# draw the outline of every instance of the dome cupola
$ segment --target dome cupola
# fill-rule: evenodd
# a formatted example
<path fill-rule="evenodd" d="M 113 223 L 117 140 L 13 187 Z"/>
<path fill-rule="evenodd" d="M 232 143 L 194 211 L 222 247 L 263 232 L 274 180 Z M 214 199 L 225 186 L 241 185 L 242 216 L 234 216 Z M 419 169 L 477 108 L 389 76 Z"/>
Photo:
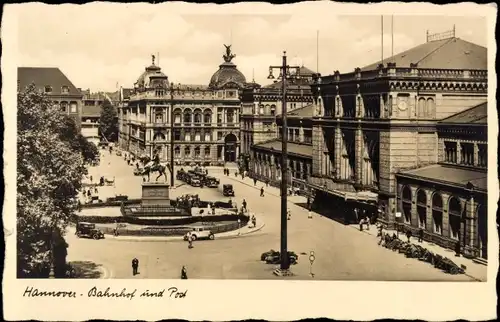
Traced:
<path fill-rule="evenodd" d="M 236 65 L 231 60 L 236 57 L 231 51 L 231 45 L 224 45 L 226 48 L 226 53 L 223 57 L 224 61 L 220 66 L 219 64 L 219 69 L 214 73 L 210 80 L 209 87 L 215 89 L 227 87 L 235 87 L 239 88 L 243 87 L 246 83 L 246 79 L 244 75 L 238 70 Z"/>
<path fill-rule="evenodd" d="M 140 91 L 142 91 L 153 88 L 165 88 L 169 86 L 168 78 L 161 70 L 159 66 L 155 65 L 155 55 L 152 55 L 152 64 L 144 69 L 145 70 L 137 80 L 135 84 L 135 88 Z"/>

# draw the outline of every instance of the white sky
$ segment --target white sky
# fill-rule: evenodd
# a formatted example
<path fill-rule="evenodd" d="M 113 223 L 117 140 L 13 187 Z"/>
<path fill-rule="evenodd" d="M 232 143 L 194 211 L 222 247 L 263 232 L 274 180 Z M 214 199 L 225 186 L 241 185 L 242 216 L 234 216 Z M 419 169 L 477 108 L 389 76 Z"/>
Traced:
<path fill-rule="evenodd" d="M 233 61 L 251 82 L 253 69 L 256 80 L 259 84 L 267 84 L 268 66 L 279 64 L 282 51 L 286 50 L 293 64 L 303 64 L 312 70 L 316 70 L 316 31 L 319 30 L 319 71 L 324 75 L 334 71 L 347 72 L 380 60 L 381 54 L 381 15 L 352 15 L 353 11 L 337 15 L 340 11 L 305 3 L 283 6 L 263 4 L 258 10 L 241 9 L 240 5 L 226 5 L 222 6 L 179 3 L 155 5 L 136 4 L 126 5 L 112 5 L 93 3 L 81 6 L 67 5 L 50 6 L 41 4 L 23 5 L 18 20 L 18 61 L 18 66 L 58 66 L 76 86 L 84 89 L 114 91 L 117 83 L 125 87 L 131 87 L 147 65 L 151 65 L 151 54 L 160 53 L 160 65 L 172 82 L 190 84 L 208 84 L 211 76 L 218 68 L 225 50 L 223 44 L 231 44 L 236 57 Z M 425 42 L 427 28 L 433 33 L 451 30 L 455 24 L 457 37 L 487 47 L 486 19 L 476 16 L 428 16 L 394 15 L 394 54 Z M 391 15 L 385 15 L 384 53 L 387 58 L 391 52 Z"/>

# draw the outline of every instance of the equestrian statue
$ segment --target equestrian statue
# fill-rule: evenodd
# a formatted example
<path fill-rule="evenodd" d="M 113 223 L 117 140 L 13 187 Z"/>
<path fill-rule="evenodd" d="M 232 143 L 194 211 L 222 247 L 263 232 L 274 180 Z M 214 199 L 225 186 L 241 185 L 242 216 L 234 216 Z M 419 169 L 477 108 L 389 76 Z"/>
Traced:
<path fill-rule="evenodd" d="M 165 183 L 167 181 L 167 177 L 166 172 L 167 168 L 170 173 L 172 172 L 171 167 L 169 163 L 163 163 L 163 165 L 160 161 L 159 150 L 154 151 L 154 156 L 152 160 L 148 157 L 145 157 L 143 160 L 144 167 L 143 170 L 143 176 L 147 174 L 148 180 L 149 183 L 150 179 L 150 173 L 154 172 L 158 172 L 158 177 L 154 180 L 157 181 L 163 175 L 165 179 Z M 173 182 L 170 184 L 173 185 Z"/>

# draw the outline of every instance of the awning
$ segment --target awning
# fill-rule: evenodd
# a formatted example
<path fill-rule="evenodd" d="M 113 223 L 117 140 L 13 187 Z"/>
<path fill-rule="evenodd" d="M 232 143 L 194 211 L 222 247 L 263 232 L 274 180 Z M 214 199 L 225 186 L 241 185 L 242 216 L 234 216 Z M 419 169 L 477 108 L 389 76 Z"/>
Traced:
<path fill-rule="evenodd" d="M 356 191 L 352 184 L 348 183 L 344 183 L 334 182 L 331 178 L 308 177 L 307 184 L 310 188 L 326 192 L 345 199 L 347 201 L 349 200 L 361 202 L 378 202 L 378 194 L 370 191 Z"/>

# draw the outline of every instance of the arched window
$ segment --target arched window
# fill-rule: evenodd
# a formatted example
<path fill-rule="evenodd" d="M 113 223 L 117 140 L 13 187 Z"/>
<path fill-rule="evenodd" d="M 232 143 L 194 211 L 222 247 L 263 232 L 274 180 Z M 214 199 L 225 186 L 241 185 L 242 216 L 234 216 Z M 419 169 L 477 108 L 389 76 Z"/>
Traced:
<path fill-rule="evenodd" d="M 211 151 L 210 146 L 206 146 L 204 149 L 204 154 L 206 158 L 209 158 L 211 153 Z"/>
<path fill-rule="evenodd" d="M 155 114 L 155 123 L 163 123 L 163 109 L 158 107 L 156 107 L 154 112 Z"/>
<path fill-rule="evenodd" d="M 209 110 L 205 110 L 204 115 L 204 121 L 205 125 L 210 125 L 212 122 L 212 112 Z"/>
<path fill-rule="evenodd" d="M 260 115 L 264 115 L 264 105 L 262 104 L 260 105 L 259 106 L 259 113 Z"/>
<path fill-rule="evenodd" d="M 174 109 L 174 124 L 181 124 L 182 114 L 182 113 L 180 109 L 176 109 L 175 111 Z"/>
<path fill-rule="evenodd" d="M 433 98 L 429 98 L 428 97 L 426 106 L 427 112 L 427 117 L 431 119 L 434 119 L 435 117 L 435 107 L 434 100 Z"/>
<path fill-rule="evenodd" d="M 408 224 L 411 224 L 411 220 L 412 200 L 412 195 L 411 190 L 408 186 L 404 186 L 402 190 L 402 207 L 404 218 L 404 222 Z"/>
<path fill-rule="evenodd" d="M 78 108 L 77 102 L 72 101 L 71 103 L 70 101 L 70 113 L 77 113 L 77 106 Z"/>
<path fill-rule="evenodd" d="M 421 97 L 418 101 L 418 110 L 417 115 L 419 119 L 423 119 L 427 117 L 426 108 L 426 99 Z"/>
<path fill-rule="evenodd" d="M 270 110 L 270 115 L 275 116 L 276 114 L 276 107 L 273 103 L 273 105 L 271 105 Z"/>
<path fill-rule="evenodd" d="M 192 114 L 190 109 L 186 109 L 184 112 L 184 114 L 183 118 L 184 124 L 189 124 L 191 123 L 192 115 Z"/>
<path fill-rule="evenodd" d="M 426 228 L 427 208 L 427 198 L 426 193 L 424 190 L 420 189 L 417 194 L 417 212 L 418 216 L 419 228 L 425 229 Z"/>
<path fill-rule="evenodd" d="M 191 151 L 190 146 L 186 146 L 184 150 L 184 157 L 189 158 L 191 155 Z"/>
<path fill-rule="evenodd" d="M 432 199 L 432 209 L 433 227 L 434 233 L 438 234 L 442 234 L 442 230 L 443 210 L 443 202 L 442 198 L 440 194 L 436 192 L 433 196 Z"/>
<path fill-rule="evenodd" d="M 202 114 L 201 110 L 195 110 L 194 115 L 194 123 L 197 125 L 201 124 L 202 120 Z"/>
<path fill-rule="evenodd" d="M 165 135 L 163 133 L 159 132 L 157 134 L 156 132 L 153 138 L 153 141 L 164 141 L 165 139 Z"/>
<path fill-rule="evenodd" d="M 448 208 L 449 217 L 450 237 L 453 239 L 458 240 L 460 235 L 461 213 L 461 205 L 459 199 L 455 197 L 451 197 L 449 201 L 449 210 Z"/>
<path fill-rule="evenodd" d="M 196 146 L 194 150 L 194 154 L 195 158 L 200 158 L 201 156 L 201 150 L 199 146 Z"/>
<path fill-rule="evenodd" d="M 180 152 L 181 150 L 179 146 L 175 146 L 174 150 L 174 154 L 176 158 L 180 158 Z"/>

